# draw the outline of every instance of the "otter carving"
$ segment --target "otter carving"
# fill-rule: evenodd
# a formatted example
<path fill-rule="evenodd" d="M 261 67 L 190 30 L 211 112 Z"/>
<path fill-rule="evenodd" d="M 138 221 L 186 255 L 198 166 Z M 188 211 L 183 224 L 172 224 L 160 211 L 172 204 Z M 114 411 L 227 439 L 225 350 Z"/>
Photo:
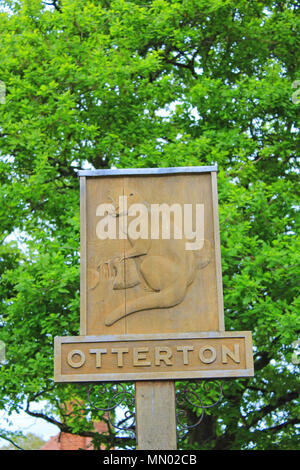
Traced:
<path fill-rule="evenodd" d="M 150 239 L 133 239 L 127 234 L 128 239 L 131 247 L 123 258 L 111 260 L 116 276 L 112 289 L 130 288 L 140 283 L 142 288 L 142 295 L 126 302 L 126 306 L 121 305 L 109 313 L 105 320 L 105 325 L 110 326 L 127 316 L 140 311 L 155 309 L 171 308 L 181 303 L 184 299 L 188 289 L 195 279 L 197 269 L 204 268 L 210 261 L 210 243 L 206 239 L 202 249 L 198 254 L 185 248 L 186 238 L 177 239 Z M 135 190 L 125 192 L 129 205 L 133 203 L 143 203 L 147 208 L 150 227 L 151 207 Z M 132 274 L 126 276 L 123 282 L 117 281 L 119 270 Z M 115 216 L 120 218 L 128 214 L 120 213 L 120 207 L 115 203 Z M 171 233 L 174 233 L 174 222 L 171 220 Z"/>

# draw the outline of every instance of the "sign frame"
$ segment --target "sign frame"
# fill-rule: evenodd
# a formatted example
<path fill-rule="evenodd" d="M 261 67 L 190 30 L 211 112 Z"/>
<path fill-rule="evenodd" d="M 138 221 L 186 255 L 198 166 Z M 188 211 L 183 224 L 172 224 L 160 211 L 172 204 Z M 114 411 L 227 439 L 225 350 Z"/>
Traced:
<path fill-rule="evenodd" d="M 214 251 L 216 274 L 217 304 L 218 320 L 218 328 L 213 328 L 213 330 L 220 331 L 225 331 L 224 316 L 223 293 L 221 259 L 219 224 L 218 197 L 217 184 L 217 176 L 218 168 L 216 166 L 188 167 L 152 168 L 96 170 L 81 170 L 77 172 L 80 179 L 80 238 L 81 242 L 80 249 L 80 335 L 94 335 L 94 332 L 89 331 L 88 324 L 88 301 L 87 296 L 88 290 L 87 267 L 88 252 L 87 217 L 87 179 L 101 177 L 101 178 L 114 177 L 118 178 L 123 177 L 136 177 L 180 175 L 210 174 L 211 180 L 211 196 L 213 215 Z"/>

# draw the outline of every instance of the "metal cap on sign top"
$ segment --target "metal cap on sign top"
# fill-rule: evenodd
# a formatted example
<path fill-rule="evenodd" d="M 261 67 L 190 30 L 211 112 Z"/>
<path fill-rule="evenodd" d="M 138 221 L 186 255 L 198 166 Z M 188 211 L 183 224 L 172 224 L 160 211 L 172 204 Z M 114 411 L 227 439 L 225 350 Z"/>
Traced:
<path fill-rule="evenodd" d="M 88 176 L 92 177 L 101 176 L 123 176 L 136 175 L 134 176 L 143 175 L 155 175 L 172 174 L 195 173 L 202 173 L 217 172 L 218 170 L 217 165 L 213 166 L 200 166 L 180 167 L 158 168 L 136 168 L 114 169 L 87 170 L 78 170 L 78 176 Z"/>

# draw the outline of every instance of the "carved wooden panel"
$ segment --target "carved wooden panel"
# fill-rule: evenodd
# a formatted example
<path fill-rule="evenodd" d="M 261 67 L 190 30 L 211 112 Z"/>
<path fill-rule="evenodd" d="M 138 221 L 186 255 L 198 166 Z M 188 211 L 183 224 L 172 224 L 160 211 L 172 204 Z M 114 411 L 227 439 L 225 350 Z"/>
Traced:
<path fill-rule="evenodd" d="M 216 171 L 202 173 L 131 175 L 81 176 L 81 335 L 113 335 L 220 331 L 224 329 L 217 196 Z M 104 231 L 110 232 L 107 238 L 103 239 Z M 133 238 L 132 234 L 141 234 L 140 238 Z M 145 209 L 134 212 L 137 206 Z"/>

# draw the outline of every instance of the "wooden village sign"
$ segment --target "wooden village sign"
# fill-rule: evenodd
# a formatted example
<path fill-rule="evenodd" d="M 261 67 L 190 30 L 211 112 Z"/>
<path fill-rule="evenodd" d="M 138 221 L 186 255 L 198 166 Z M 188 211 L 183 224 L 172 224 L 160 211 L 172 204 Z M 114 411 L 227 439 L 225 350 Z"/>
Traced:
<path fill-rule="evenodd" d="M 80 171 L 81 205 L 81 289 L 80 337 L 55 337 L 55 358 L 54 377 L 56 382 L 109 382 L 136 381 L 137 426 L 140 431 L 139 448 L 176 448 L 175 414 L 173 401 L 175 380 L 239 377 L 253 376 L 252 344 L 251 332 L 225 332 L 224 319 L 217 193 L 217 167 L 197 167 Z M 152 403 L 152 412 L 147 411 L 147 401 Z M 153 410 L 153 399 L 157 405 Z M 162 424 L 162 417 L 168 424 Z"/>

